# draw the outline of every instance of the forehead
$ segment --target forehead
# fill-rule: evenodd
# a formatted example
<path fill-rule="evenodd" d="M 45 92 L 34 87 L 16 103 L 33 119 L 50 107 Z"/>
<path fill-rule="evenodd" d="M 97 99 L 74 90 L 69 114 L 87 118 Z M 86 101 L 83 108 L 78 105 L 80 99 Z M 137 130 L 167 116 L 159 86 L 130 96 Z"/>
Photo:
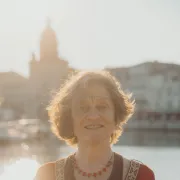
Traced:
<path fill-rule="evenodd" d="M 105 100 L 111 100 L 111 99 L 110 95 L 108 91 L 105 87 L 104 85 L 96 84 L 90 84 L 92 85 L 88 85 L 83 87 L 83 86 L 78 88 L 73 98 L 73 100 L 77 101 L 78 99 L 78 101 L 82 100 L 86 100 L 88 98 L 95 99 L 100 101 Z"/>

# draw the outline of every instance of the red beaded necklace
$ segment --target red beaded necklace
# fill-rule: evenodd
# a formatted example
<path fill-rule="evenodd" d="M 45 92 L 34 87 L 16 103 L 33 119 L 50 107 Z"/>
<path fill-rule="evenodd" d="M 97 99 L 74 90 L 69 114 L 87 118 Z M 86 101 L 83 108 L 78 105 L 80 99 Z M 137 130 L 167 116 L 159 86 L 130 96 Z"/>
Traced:
<path fill-rule="evenodd" d="M 72 157 L 74 169 L 76 169 L 78 173 L 82 175 L 82 176 L 93 177 L 97 177 L 98 175 L 101 176 L 103 172 L 106 172 L 109 167 L 113 164 L 113 156 L 114 152 L 111 157 L 105 166 L 106 167 L 104 167 L 100 170 L 96 172 L 89 173 L 84 171 L 78 166 L 77 161 L 75 157 L 75 153 Z"/>

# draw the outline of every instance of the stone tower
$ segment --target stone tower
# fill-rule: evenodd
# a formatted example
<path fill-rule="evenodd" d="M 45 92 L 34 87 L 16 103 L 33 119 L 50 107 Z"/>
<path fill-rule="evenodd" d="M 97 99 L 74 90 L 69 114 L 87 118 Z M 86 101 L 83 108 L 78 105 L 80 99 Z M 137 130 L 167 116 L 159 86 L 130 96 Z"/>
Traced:
<path fill-rule="evenodd" d="M 56 35 L 54 30 L 52 29 L 50 20 L 48 20 L 47 23 L 45 30 L 42 33 L 40 43 L 40 61 L 47 62 L 50 60 L 54 62 L 55 61 L 59 60 L 58 53 L 58 44 Z"/>
<path fill-rule="evenodd" d="M 35 108 L 36 114 L 37 114 L 39 118 L 39 113 L 40 115 L 47 105 L 51 97 L 51 92 L 56 91 L 60 86 L 66 78 L 68 74 L 68 62 L 59 57 L 58 52 L 58 42 L 55 31 L 52 29 L 49 19 L 44 30 L 41 35 L 40 42 L 40 57 L 38 61 L 34 54 L 32 54 L 32 57 L 29 64 L 30 70 L 30 89 L 33 99 L 34 103 L 36 103 Z"/>

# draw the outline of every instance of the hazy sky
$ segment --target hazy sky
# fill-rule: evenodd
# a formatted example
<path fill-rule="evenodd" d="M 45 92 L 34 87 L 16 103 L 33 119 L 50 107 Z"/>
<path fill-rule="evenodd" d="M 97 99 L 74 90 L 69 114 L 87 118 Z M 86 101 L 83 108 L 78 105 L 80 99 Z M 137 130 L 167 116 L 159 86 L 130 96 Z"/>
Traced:
<path fill-rule="evenodd" d="M 29 70 L 28 65 L 33 50 L 39 57 L 39 45 L 40 35 L 46 24 L 46 18 L 49 17 L 52 19 L 52 25 L 56 32 L 59 42 L 59 55 L 68 60 L 70 65 L 76 68 L 102 68 L 106 66 L 127 66 L 149 60 L 158 60 L 164 62 L 171 62 L 180 64 L 180 0 L 48 0 L 0 0 L 0 71 L 7 71 L 12 70 L 27 76 Z"/>

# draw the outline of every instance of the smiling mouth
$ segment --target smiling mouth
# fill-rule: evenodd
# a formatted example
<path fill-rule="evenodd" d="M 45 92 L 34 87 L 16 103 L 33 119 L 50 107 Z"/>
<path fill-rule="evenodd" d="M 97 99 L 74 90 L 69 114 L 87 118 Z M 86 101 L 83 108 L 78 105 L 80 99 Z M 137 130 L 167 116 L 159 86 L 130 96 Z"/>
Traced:
<path fill-rule="evenodd" d="M 103 127 L 103 125 L 88 125 L 83 128 L 90 129 L 98 129 Z"/>

